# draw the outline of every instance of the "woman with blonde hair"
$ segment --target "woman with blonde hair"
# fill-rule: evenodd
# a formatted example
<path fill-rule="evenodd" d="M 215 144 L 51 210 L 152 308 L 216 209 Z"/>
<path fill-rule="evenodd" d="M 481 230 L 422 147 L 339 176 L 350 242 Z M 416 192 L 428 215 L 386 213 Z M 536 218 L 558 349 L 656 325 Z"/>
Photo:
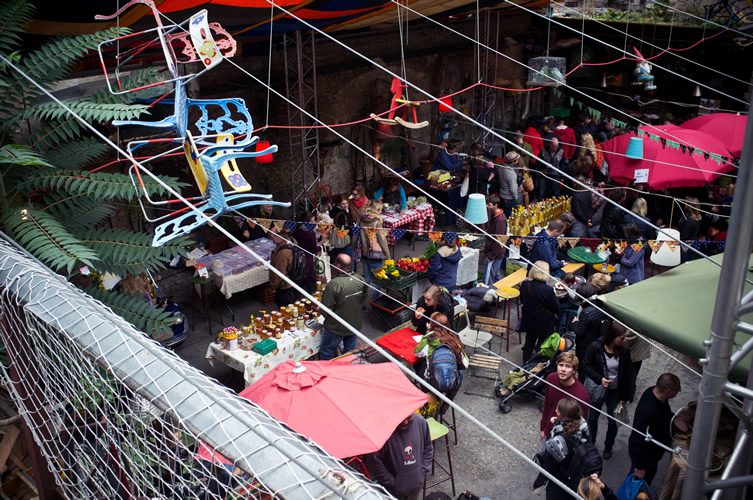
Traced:
<path fill-rule="evenodd" d="M 579 157 L 591 156 L 593 163 L 593 169 L 588 176 L 593 179 L 595 170 L 600 172 L 604 161 L 603 152 L 597 147 L 593 137 L 590 133 L 585 133 L 581 135 L 581 148 L 579 152 Z"/>
<path fill-rule="evenodd" d="M 648 210 L 647 201 L 641 197 L 637 197 L 633 203 L 631 209 L 631 213 L 624 218 L 623 229 L 630 224 L 634 224 L 638 229 L 642 237 L 647 240 L 655 238 L 655 233 L 649 225 L 651 221 L 647 216 Z"/>
<path fill-rule="evenodd" d="M 593 475 L 581 479 L 578 485 L 577 492 L 580 497 L 586 500 L 617 500 L 617 497 L 609 487 L 603 483 L 597 474 L 591 474 Z"/>
<path fill-rule="evenodd" d="M 439 286 L 435 285 L 429 285 L 425 290 L 416 303 L 415 311 L 414 315 L 411 319 L 414 329 L 421 334 L 427 333 L 430 318 L 437 312 L 443 313 L 448 319 L 448 323 L 452 329 L 450 318 L 454 318 L 454 303 L 452 298 L 446 290 Z"/>
<path fill-rule="evenodd" d="M 611 277 L 609 274 L 601 273 L 595 273 L 589 278 L 588 283 L 592 285 L 598 294 L 608 292 L 611 282 Z"/>
<path fill-rule="evenodd" d="M 559 303 L 555 295 L 554 289 L 547 281 L 549 277 L 549 266 L 547 262 L 540 260 L 535 262 L 529 271 L 528 278 L 520 285 L 520 300 L 522 305 L 521 320 L 521 330 L 527 334 L 523 348 L 523 361 L 527 362 L 538 349 L 543 341 L 556 330 L 558 319 Z"/>

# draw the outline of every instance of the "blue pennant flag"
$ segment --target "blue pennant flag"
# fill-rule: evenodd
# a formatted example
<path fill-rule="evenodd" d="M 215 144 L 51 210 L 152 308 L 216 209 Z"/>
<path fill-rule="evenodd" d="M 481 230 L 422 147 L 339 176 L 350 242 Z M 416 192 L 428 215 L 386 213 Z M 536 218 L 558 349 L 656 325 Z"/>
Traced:
<path fill-rule="evenodd" d="M 361 231 L 361 226 L 354 225 L 351 230 L 352 232 L 353 237 L 357 237 L 360 235 Z"/>
<path fill-rule="evenodd" d="M 309 232 L 313 232 L 315 230 L 316 226 L 316 224 L 312 223 L 301 223 L 301 228 L 305 231 Z"/>
<path fill-rule="evenodd" d="M 293 232 L 296 230 L 297 226 L 298 223 L 294 221 L 286 221 L 284 224 L 284 228 L 289 232 Z"/>
<path fill-rule="evenodd" d="M 391 232 L 396 241 L 399 240 L 404 237 L 404 236 L 406 232 L 404 229 L 393 229 Z"/>

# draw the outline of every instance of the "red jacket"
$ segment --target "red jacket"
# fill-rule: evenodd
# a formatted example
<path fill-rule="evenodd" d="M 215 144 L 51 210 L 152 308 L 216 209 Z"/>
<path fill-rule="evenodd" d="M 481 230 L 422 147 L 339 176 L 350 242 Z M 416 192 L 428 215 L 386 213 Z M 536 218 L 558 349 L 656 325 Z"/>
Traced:
<path fill-rule="evenodd" d="M 553 131 L 555 135 L 559 140 L 564 152 L 566 159 L 571 159 L 575 156 L 577 151 L 576 146 L 576 138 L 574 130 L 566 125 L 563 129 L 555 128 Z"/>
<path fill-rule="evenodd" d="M 531 145 L 534 157 L 531 158 L 530 164 L 535 164 L 536 160 L 540 153 L 543 148 L 543 139 L 538 130 L 532 127 L 528 127 L 523 133 L 523 141 Z"/>

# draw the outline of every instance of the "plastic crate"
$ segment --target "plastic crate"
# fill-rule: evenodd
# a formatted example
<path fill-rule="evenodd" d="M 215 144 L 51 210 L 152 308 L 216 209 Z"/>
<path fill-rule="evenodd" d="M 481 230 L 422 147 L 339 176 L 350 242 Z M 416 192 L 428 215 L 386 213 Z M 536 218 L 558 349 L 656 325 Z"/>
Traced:
<path fill-rule="evenodd" d="M 416 283 L 418 273 L 412 272 L 407 274 L 401 274 L 399 278 L 383 280 L 381 279 L 375 279 L 374 284 L 380 287 L 393 290 L 403 290 L 409 288 Z"/>

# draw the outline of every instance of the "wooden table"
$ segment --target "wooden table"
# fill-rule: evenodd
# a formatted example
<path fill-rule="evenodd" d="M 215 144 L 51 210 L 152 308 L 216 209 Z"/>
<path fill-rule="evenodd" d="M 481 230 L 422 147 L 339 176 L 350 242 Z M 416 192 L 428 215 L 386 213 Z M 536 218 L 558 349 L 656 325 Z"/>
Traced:
<path fill-rule="evenodd" d="M 611 274 L 615 272 L 615 267 L 612 265 L 601 263 L 603 264 L 595 264 L 592 266 L 595 271 L 607 274 Z"/>
<path fill-rule="evenodd" d="M 493 286 L 498 289 L 518 287 L 526 278 L 527 276 L 527 268 L 520 268 L 511 274 L 494 283 Z"/>
<path fill-rule="evenodd" d="M 562 270 L 565 273 L 570 273 L 574 274 L 581 270 L 585 267 L 585 263 L 573 262 L 568 262 L 563 265 Z"/>

